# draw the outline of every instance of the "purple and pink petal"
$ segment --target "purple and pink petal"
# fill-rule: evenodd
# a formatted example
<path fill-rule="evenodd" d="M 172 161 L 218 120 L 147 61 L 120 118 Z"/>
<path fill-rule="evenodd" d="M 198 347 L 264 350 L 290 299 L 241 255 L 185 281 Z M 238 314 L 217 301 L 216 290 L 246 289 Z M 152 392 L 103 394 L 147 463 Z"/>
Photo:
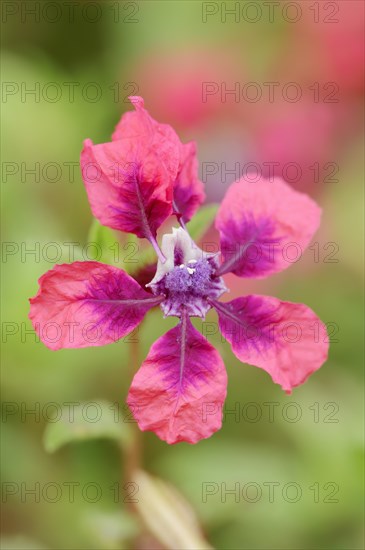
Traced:
<path fill-rule="evenodd" d="M 196 146 L 195 142 L 190 142 L 181 146 L 181 158 L 180 165 L 177 177 L 174 183 L 173 194 L 173 203 L 174 213 L 185 222 L 189 222 L 205 199 L 204 186 L 198 177 L 198 162 L 196 152 Z"/>
<path fill-rule="evenodd" d="M 275 383 L 280 384 L 287 393 L 291 392 L 292 388 L 301 384 L 327 360 L 329 343 L 326 327 L 313 311 L 306 305 L 281 301 L 273 297 L 250 295 L 226 303 L 218 302 L 212 302 L 218 313 L 220 330 L 225 338 L 231 345 L 233 353 L 243 362 L 259 367 L 267 371 Z"/>
<path fill-rule="evenodd" d="M 151 240 L 155 239 L 157 229 L 172 212 L 173 182 L 163 164 L 159 161 L 158 154 L 150 146 L 149 142 L 127 139 L 93 146 L 91 140 L 86 140 L 81 155 L 81 162 L 82 174 L 93 214 L 102 224 L 117 230 L 133 233 L 139 237 Z"/>
<path fill-rule="evenodd" d="M 255 182 L 242 178 L 230 186 L 217 213 L 216 226 L 220 234 L 223 263 L 218 271 L 219 275 L 230 272 L 242 277 L 262 278 L 291 266 L 289 247 L 293 246 L 300 253 L 308 246 L 320 223 L 321 210 L 315 202 L 306 195 L 294 190 L 282 180 L 277 178 L 272 181 L 263 178 Z"/>
<path fill-rule="evenodd" d="M 112 137 L 113 141 L 128 139 L 132 139 L 138 142 L 142 140 L 150 143 L 151 149 L 155 151 L 160 163 L 164 165 L 172 181 L 174 181 L 178 172 L 181 161 L 181 143 L 176 133 L 170 125 L 159 123 L 150 116 L 148 112 L 144 107 L 144 102 L 142 98 L 138 96 L 130 96 L 129 98 L 135 109 L 134 111 L 129 111 L 124 114 L 117 125 Z"/>
<path fill-rule="evenodd" d="M 128 334 L 141 322 L 147 311 L 161 302 L 161 298 L 153 297 L 126 273 L 115 267 L 96 262 L 74 262 L 76 263 L 58 265 L 43 275 L 39 280 L 39 290 L 36 296 L 30 299 L 31 306 L 29 315 L 35 330 L 44 344 L 52 350 L 64 348 L 76 348 L 105 345 L 116 341 Z"/>
<path fill-rule="evenodd" d="M 226 397 L 227 377 L 224 364 L 218 352 L 191 324 L 189 318 L 185 313 L 181 319 L 179 325 L 168 332 L 154 343 L 146 359 L 134 377 L 128 395 L 127 401 L 141 429 L 155 432 L 160 438 L 170 444 L 182 441 L 193 443 L 209 437 L 222 426 L 222 408 Z"/>

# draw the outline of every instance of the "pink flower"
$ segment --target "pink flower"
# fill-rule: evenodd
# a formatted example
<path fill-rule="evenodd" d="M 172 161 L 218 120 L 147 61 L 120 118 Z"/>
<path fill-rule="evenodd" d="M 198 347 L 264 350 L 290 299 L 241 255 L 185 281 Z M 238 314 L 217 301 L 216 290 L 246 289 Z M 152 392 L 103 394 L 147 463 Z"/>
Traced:
<path fill-rule="evenodd" d="M 218 352 L 192 325 L 190 317 L 203 317 L 213 308 L 217 311 L 220 330 L 240 360 L 262 368 L 288 393 L 322 365 L 327 358 L 328 346 L 325 326 L 307 306 L 258 295 L 248 295 L 225 303 L 218 300 L 227 289 L 222 277 L 230 271 L 240 277 L 262 278 L 289 267 L 282 250 L 293 242 L 302 249 L 308 245 L 320 222 L 320 209 L 310 198 L 292 189 L 281 180 L 252 182 L 242 179 L 231 185 L 219 209 L 216 222 L 221 242 L 221 255 L 204 252 L 191 239 L 184 226 L 205 198 L 198 178 L 195 144 L 182 145 L 172 129 L 153 120 L 144 108 L 142 98 L 131 98 L 137 110 L 123 116 L 110 143 L 95 146 L 87 139 L 81 155 L 82 172 L 93 213 L 105 225 L 149 239 L 158 254 L 157 270 L 146 291 L 122 269 L 96 262 L 78 262 L 56 266 L 41 277 L 38 294 L 31 300 L 30 317 L 35 329 L 46 346 L 53 350 L 111 343 L 131 332 L 151 308 L 159 305 L 165 315 L 179 318 L 178 324 L 155 342 L 132 382 L 127 400 L 141 429 L 153 431 L 170 444 L 182 441 L 193 443 L 210 436 L 221 427 L 227 380 L 224 364 Z M 156 230 L 170 214 L 175 214 L 182 225 L 162 237 L 161 249 L 156 240 Z M 87 338 L 89 326 L 98 337 Z"/>
<path fill-rule="evenodd" d="M 304 10 L 304 15 L 299 24 L 296 36 L 301 43 L 301 51 L 296 51 L 296 59 L 301 58 L 305 55 L 309 58 L 319 71 L 322 82 L 331 82 L 338 86 L 341 102 L 346 95 L 362 95 L 364 90 L 364 79 L 363 75 L 364 59 L 364 17 L 365 13 L 364 2 L 356 0 L 349 0 L 340 3 L 323 5 L 318 4 L 319 12 L 315 19 L 311 10 Z M 327 10 L 333 10 L 331 14 L 324 12 Z M 318 57 L 313 57 L 312 52 Z"/>
<path fill-rule="evenodd" d="M 294 104 L 262 106 L 261 113 L 255 120 L 260 122 L 253 131 L 255 134 L 255 158 L 263 168 L 263 175 L 269 177 L 273 175 L 281 175 L 290 182 L 292 186 L 302 191 L 314 191 L 318 193 L 319 186 L 318 181 L 322 181 L 336 167 L 332 161 L 337 157 L 335 139 L 337 126 L 339 121 L 335 111 L 331 105 L 303 101 L 302 105 Z M 318 175 L 314 170 L 318 166 Z"/>
<path fill-rule="evenodd" d="M 181 130 L 201 127 L 224 114 L 236 104 L 230 95 L 227 103 L 222 103 L 220 91 L 218 93 L 218 82 L 234 82 L 238 69 L 241 75 L 244 70 L 241 58 L 239 64 L 231 52 L 225 51 L 221 44 L 219 48 L 212 48 L 212 44 L 207 48 L 195 43 L 191 49 L 184 44 L 183 49 L 175 48 L 167 49 L 165 48 L 145 54 L 133 66 L 131 75 L 138 87 L 149 99 L 149 104 L 155 114 L 170 121 Z M 125 83 L 125 74 L 122 79 Z"/>

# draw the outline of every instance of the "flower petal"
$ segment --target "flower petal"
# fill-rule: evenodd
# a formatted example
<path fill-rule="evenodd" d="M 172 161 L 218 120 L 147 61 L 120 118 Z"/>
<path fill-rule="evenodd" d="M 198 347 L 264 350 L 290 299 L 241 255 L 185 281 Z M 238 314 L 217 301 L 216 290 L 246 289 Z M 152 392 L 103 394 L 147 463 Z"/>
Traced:
<path fill-rule="evenodd" d="M 198 179 L 198 163 L 196 155 L 196 142 L 190 142 L 181 146 L 181 160 L 178 174 L 174 184 L 173 201 L 174 213 L 183 219 L 184 222 L 188 222 L 194 215 L 205 199 L 204 187 L 202 182 Z"/>
<path fill-rule="evenodd" d="M 275 383 L 279 383 L 286 392 L 290 393 L 292 388 L 301 384 L 326 361 L 329 347 L 326 327 L 311 309 L 305 305 L 281 301 L 275 298 L 255 295 L 235 299 L 228 303 L 216 302 L 212 303 L 218 312 L 220 329 L 223 335 L 232 346 L 233 353 L 242 361 L 259 367 L 267 371 Z"/>
<path fill-rule="evenodd" d="M 176 133 L 170 125 L 159 123 L 152 118 L 144 107 L 144 102 L 142 98 L 138 96 L 130 96 L 129 98 L 136 111 L 129 111 L 123 115 L 112 136 L 112 140 L 122 140 L 128 138 L 132 138 L 135 140 L 148 139 L 151 143 L 159 159 L 159 162 L 164 164 L 172 180 L 176 178 L 179 167 L 181 151 L 181 143 Z"/>
<path fill-rule="evenodd" d="M 73 262 L 75 263 L 58 265 L 43 275 L 39 280 L 40 287 L 36 296 L 30 299 L 31 306 L 29 315 L 35 330 L 45 345 L 53 350 L 105 345 L 118 340 L 132 331 L 142 320 L 147 311 L 162 300 L 158 297 L 153 297 L 145 291 L 125 272 L 115 267 L 96 262 Z"/>
<path fill-rule="evenodd" d="M 140 140 L 126 139 L 93 146 L 92 140 L 86 140 L 81 155 L 81 162 L 82 174 L 93 214 L 102 224 L 118 230 L 133 233 L 139 237 L 151 240 L 155 238 L 157 229 L 172 212 L 172 204 L 173 180 L 160 160 L 149 139 Z"/>
<path fill-rule="evenodd" d="M 319 226 L 321 210 L 315 202 L 306 195 L 295 191 L 280 178 L 276 178 L 272 181 L 263 179 L 255 182 L 242 178 L 231 185 L 219 209 L 216 220 L 216 226 L 221 236 L 221 248 L 224 260 L 218 272 L 219 276 L 230 271 L 239 276 L 261 278 L 289 267 L 293 261 L 291 257 L 300 257 L 301 253 L 308 245 L 313 235 Z"/>
<path fill-rule="evenodd" d="M 186 314 L 184 314 L 178 326 L 168 332 L 154 343 L 146 359 L 132 381 L 127 401 L 141 429 L 155 432 L 163 440 L 170 444 L 182 441 L 193 443 L 210 436 L 222 426 L 222 408 L 226 396 L 227 376 L 223 362 L 219 354 L 201 334 L 194 328 Z"/>

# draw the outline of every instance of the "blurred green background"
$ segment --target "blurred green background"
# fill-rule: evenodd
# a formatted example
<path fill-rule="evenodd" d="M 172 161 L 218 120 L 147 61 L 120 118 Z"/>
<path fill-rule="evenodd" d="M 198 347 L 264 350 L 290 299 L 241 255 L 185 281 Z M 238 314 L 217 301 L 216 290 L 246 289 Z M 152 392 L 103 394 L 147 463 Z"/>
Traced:
<path fill-rule="evenodd" d="M 157 525 L 158 499 L 152 495 L 144 523 L 126 501 L 131 490 L 121 482 L 118 499 L 113 488 L 125 477 L 127 438 L 120 451 L 113 437 L 78 440 L 92 423 L 70 436 L 77 439 L 51 454 L 44 449 L 44 433 L 50 414 L 68 403 L 118 402 L 121 413 L 120 431 L 132 430 L 124 403 L 133 373 L 130 342 L 122 341 L 106 347 L 52 352 L 36 340 L 28 316 L 28 298 L 36 293 L 38 277 L 53 266 L 53 259 L 62 247 L 62 260 L 69 261 L 67 250 L 73 242 L 78 259 L 87 241 L 92 218 L 78 166 L 83 139 L 90 137 L 96 143 L 108 141 L 119 116 L 129 108 L 127 95 L 142 95 L 151 115 L 174 126 L 183 140 L 197 139 L 208 201 L 219 201 L 235 176 L 223 172 L 252 163 L 264 170 L 274 161 L 277 173 L 285 169 L 291 184 L 313 196 L 323 208 L 322 226 L 311 249 L 286 271 L 260 283 L 230 279 L 233 295 L 258 292 L 308 304 L 324 321 L 331 324 L 332 338 L 329 361 L 289 397 L 262 370 L 240 364 L 217 334 L 209 337 L 223 356 L 230 377 L 222 431 L 192 447 L 184 443 L 171 447 L 149 432 L 142 435 L 142 464 L 148 472 L 171 483 L 191 505 L 208 543 L 215 548 L 282 549 L 363 549 L 363 212 L 363 3 L 355 1 L 325 2 L 215 2 L 150 0 L 139 2 L 2 2 L 2 11 L 2 329 L 2 416 L 3 548 L 183 548 L 166 539 L 149 525 Z M 153 310 L 138 333 L 140 362 L 153 341 L 175 323 Z M 175 512 L 184 532 L 194 530 L 183 514 Z M 102 491 L 94 498 L 92 486 L 86 499 L 83 490 L 90 482 Z M 205 82 L 213 83 L 211 96 L 203 97 L 202 90 Z M 301 167 L 302 176 L 296 179 L 287 163 Z M 169 506 L 178 510 L 179 498 L 175 494 Z M 76 489 L 73 503 L 69 497 L 70 482 Z M 145 496 L 141 486 L 137 496 L 141 504 Z M 274 96 L 269 97 L 269 82 L 274 83 Z M 253 102 L 254 92 L 263 95 Z M 299 89 L 300 99 L 292 101 Z M 238 494 L 224 493 L 235 488 Z"/>

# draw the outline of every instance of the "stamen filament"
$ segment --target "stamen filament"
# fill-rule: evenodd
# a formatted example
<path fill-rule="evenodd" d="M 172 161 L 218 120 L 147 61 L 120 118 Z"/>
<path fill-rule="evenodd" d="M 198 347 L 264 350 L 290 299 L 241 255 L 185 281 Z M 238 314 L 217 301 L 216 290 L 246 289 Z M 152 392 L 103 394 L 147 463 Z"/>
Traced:
<path fill-rule="evenodd" d="M 166 258 L 162 252 L 155 238 L 151 235 L 150 234 L 149 240 L 155 250 L 157 255 L 159 259 L 163 264 L 166 262 Z"/>

